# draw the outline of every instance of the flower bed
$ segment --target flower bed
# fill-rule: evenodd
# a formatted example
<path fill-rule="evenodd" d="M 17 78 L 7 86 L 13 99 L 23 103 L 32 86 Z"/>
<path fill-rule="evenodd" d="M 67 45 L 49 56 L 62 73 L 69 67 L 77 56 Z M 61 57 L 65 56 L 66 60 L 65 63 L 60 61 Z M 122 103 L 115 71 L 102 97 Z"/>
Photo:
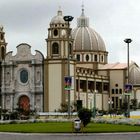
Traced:
<path fill-rule="evenodd" d="M 136 125 L 140 126 L 140 119 L 125 118 L 118 119 L 112 118 L 111 118 L 96 118 L 91 120 L 93 121 L 91 122 L 98 123 L 102 123 L 115 124 L 121 124 L 132 125 Z"/>

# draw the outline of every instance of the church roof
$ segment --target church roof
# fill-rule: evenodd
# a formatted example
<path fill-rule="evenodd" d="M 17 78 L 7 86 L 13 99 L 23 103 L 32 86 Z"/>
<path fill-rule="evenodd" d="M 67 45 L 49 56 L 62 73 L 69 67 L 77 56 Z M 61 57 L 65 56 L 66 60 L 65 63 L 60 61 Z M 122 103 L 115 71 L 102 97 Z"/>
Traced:
<path fill-rule="evenodd" d="M 140 83 L 140 68 L 137 64 L 133 62 L 130 67 L 129 78 L 130 76 L 129 80 L 130 78 L 130 83 L 134 85 L 139 85 Z"/>
<path fill-rule="evenodd" d="M 139 85 L 140 83 L 140 68 L 135 62 L 131 62 L 129 70 L 129 82 L 134 85 Z M 105 65 L 100 68 L 100 70 L 118 70 L 121 69 L 119 70 L 126 69 L 127 69 L 127 63 L 122 63 L 116 62 L 118 63 L 110 63 Z"/>
<path fill-rule="evenodd" d="M 127 64 L 125 63 L 121 63 L 118 62 L 114 63 L 110 63 L 106 64 L 99 69 L 103 69 L 101 70 L 105 69 L 126 69 L 127 68 Z"/>

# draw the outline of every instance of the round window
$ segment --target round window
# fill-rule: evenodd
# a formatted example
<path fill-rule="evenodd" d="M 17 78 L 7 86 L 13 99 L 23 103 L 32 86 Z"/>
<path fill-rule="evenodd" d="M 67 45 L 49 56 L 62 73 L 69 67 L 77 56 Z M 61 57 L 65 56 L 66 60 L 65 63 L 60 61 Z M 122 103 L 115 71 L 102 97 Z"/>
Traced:
<path fill-rule="evenodd" d="M 20 80 L 22 83 L 26 83 L 28 80 L 28 74 L 27 70 L 22 70 L 20 73 Z"/>

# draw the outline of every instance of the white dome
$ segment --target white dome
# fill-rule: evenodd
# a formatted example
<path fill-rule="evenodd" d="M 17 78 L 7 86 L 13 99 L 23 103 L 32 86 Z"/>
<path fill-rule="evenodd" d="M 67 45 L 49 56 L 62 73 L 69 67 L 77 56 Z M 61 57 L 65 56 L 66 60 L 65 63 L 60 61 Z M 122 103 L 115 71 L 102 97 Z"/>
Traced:
<path fill-rule="evenodd" d="M 63 18 L 63 15 L 61 10 L 58 10 L 57 15 L 54 17 L 52 19 L 50 24 L 56 24 L 61 23 L 59 24 L 64 24 L 65 22 Z"/>
<path fill-rule="evenodd" d="M 78 21 L 77 24 L 77 28 L 73 29 L 72 36 L 72 37 L 74 40 L 73 47 L 74 51 L 101 51 L 105 52 L 106 50 L 106 48 L 103 40 L 99 34 L 93 29 L 89 27 L 89 20 L 84 14 L 84 9 L 82 9 L 82 13 L 80 17 L 79 17 L 77 21 Z"/>
<path fill-rule="evenodd" d="M 73 47 L 75 51 L 106 51 L 105 45 L 103 40 L 97 32 L 91 28 L 87 27 L 77 27 L 79 28 L 75 28 L 73 31 L 72 36 L 74 40 L 74 42 Z"/>

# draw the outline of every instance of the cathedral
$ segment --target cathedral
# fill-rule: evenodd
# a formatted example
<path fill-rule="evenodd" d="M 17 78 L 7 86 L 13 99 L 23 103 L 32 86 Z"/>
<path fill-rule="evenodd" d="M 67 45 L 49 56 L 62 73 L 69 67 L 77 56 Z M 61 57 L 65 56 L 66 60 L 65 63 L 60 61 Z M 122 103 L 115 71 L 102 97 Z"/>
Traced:
<path fill-rule="evenodd" d="M 124 88 L 128 78 L 127 67 L 127 63 L 108 63 L 108 52 L 103 39 L 90 25 L 89 18 L 85 16 L 84 8 L 82 7 L 81 15 L 77 20 L 77 27 L 71 29 L 69 21 L 66 21 L 64 17 L 61 9 L 59 9 L 54 17 L 50 21 L 48 31 L 48 36 L 46 39 L 46 48 L 47 56 L 45 56 L 37 49 L 35 55 L 32 54 L 30 45 L 25 43 L 20 44 L 16 47 L 18 52 L 14 56 L 12 52 L 6 52 L 7 43 L 6 42 L 4 28 L 0 26 L 0 90 L 0 107 L 9 111 L 12 112 L 17 108 L 21 108 L 27 111 L 31 110 L 35 110 L 39 112 L 54 112 L 59 111 L 62 107 L 62 105 L 70 104 L 70 111 L 76 110 L 79 108 L 83 107 L 91 109 L 95 107 L 100 110 L 119 109 L 121 108 L 125 94 L 124 93 Z M 137 102 L 140 103 L 140 67 L 134 62 L 131 61 L 129 71 L 130 82 L 133 86 L 132 92 L 130 96 L 131 99 L 137 99 Z"/>

